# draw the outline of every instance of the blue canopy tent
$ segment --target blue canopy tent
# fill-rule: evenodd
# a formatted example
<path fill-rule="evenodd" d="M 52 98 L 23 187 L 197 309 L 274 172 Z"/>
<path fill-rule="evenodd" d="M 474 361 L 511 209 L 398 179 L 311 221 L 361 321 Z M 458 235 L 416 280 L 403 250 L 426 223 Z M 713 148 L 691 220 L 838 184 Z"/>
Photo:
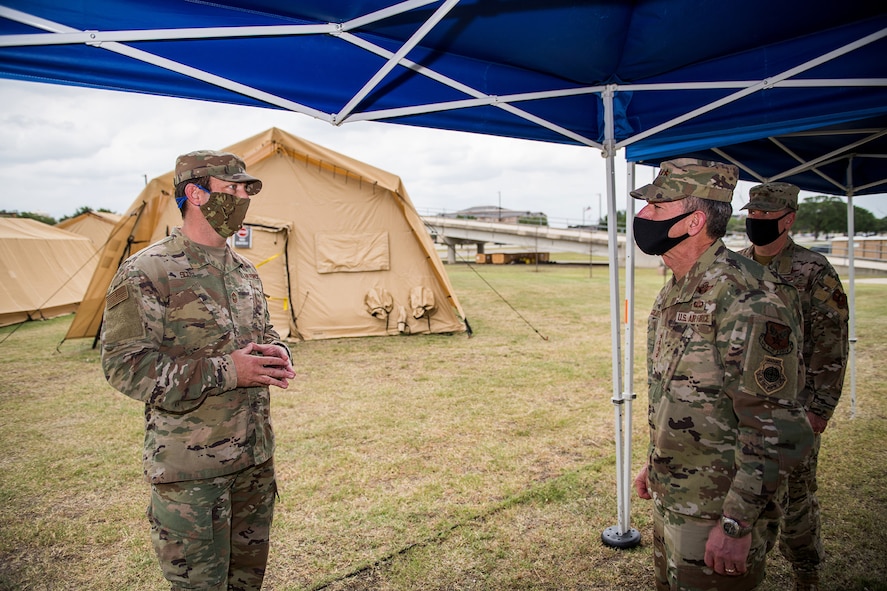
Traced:
<path fill-rule="evenodd" d="M 590 146 L 606 157 L 608 220 L 615 220 L 615 153 L 634 144 L 689 147 L 707 148 L 887 114 L 887 10 L 878 3 L 782 0 L 637 0 L 633 2 L 552 0 L 221 0 L 210 2 L 179 0 L 81 0 L 74 4 L 47 0 L 0 0 L 0 77 L 293 110 L 337 125 L 366 120 Z M 616 433 L 618 523 L 601 536 L 612 546 L 633 545 L 638 538 L 629 525 L 631 425 L 632 327 L 633 305 L 625 325 L 625 356 L 622 360 L 616 225 L 609 224 L 614 418 Z M 633 274 L 626 273 L 626 294 L 633 292 Z"/>

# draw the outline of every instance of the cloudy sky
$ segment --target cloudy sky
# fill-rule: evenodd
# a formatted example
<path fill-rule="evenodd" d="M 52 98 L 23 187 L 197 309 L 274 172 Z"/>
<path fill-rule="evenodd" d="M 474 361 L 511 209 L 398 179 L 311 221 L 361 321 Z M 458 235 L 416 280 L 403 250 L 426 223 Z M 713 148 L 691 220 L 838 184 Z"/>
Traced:
<path fill-rule="evenodd" d="M 0 80 L 0 175 L 7 189 L 0 194 L 0 210 L 41 212 L 56 218 L 73 214 L 81 205 L 124 213 L 148 180 L 172 170 L 177 155 L 197 149 L 221 149 L 273 126 L 401 176 L 420 214 L 451 212 L 478 205 L 499 205 L 509 209 L 541 211 L 548 215 L 552 225 L 562 227 L 598 219 L 600 206 L 606 211 L 605 162 L 595 149 L 360 121 L 337 128 L 301 114 L 248 107 L 16 81 Z M 855 203 L 881 217 L 887 216 L 887 195 L 856 197 Z M 617 209 L 625 209 L 625 163 L 620 151 L 616 169 Z M 656 170 L 638 166 L 638 184 L 650 183 Z M 747 200 L 748 184 L 742 183 L 733 209 L 738 210 Z"/>

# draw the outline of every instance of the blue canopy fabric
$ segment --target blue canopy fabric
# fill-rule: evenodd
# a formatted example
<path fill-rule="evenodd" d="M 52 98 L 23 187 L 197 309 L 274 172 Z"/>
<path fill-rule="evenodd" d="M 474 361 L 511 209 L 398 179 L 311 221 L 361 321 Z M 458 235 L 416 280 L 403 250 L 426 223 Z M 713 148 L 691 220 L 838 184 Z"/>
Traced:
<path fill-rule="evenodd" d="M 291 110 L 336 124 L 367 120 L 594 147 L 607 157 L 608 219 L 616 220 L 613 154 L 625 148 L 627 161 L 654 163 L 679 155 L 703 155 L 736 161 L 747 180 L 789 180 L 808 190 L 819 191 L 824 174 L 838 179 L 839 192 L 850 195 L 886 192 L 878 159 L 887 110 L 887 7 L 884 3 L 824 0 L 212 0 L 76 0 L 0 0 L 0 77 Z M 637 544 L 639 536 L 629 527 L 631 440 L 631 390 L 633 318 L 627 318 L 625 376 L 621 376 L 619 283 L 615 223 L 610 225 L 610 287 L 617 480 L 618 525 L 601 534 L 605 543 L 622 548 Z M 870 139 L 865 156 L 845 131 Z M 633 275 L 626 269 L 626 294 L 633 293 Z M 813 142 L 811 131 L 832 131 Z M 806 172 L 792 170 L 807 157 Z M 835 169 L 812 171 L 810 163 Z"/>
<path fill-rule="evenodd" d="M 734 163 L 740 167 L 740 177 L 747 181 L 760 182 L 784 181 L 792 183 L 806 190 L 822 194 L 846 196 L 886 193 L 887 187 L 887 116 L 879 115 L 793 132 L 756 137 L 728 145 L 719 143 L 709 147 L 707 143 L 690 140 L 673 142 L 659 141 L 640 142 L 627 150 L 639 163 L 657 166 L 661 161 L 681 157 L 689 157 L 717 160 Z"/>
<path fill-rule="evenodd" d="M 610 153 L 625 147 L 628 160 L 650 162 L 666 153 L 691 152 L 887 114 L 887 9 L 880 3 L 780 0 L 638 0 L 634 2 L 547 0 L 362 0 L 236 0 L 227 2 L 96 0 L 62 3 L 52 0 L 0 0 L 0 77 L 294 110 L 340 125 L 349 121 L 370 120 L 596 147 Z"/>

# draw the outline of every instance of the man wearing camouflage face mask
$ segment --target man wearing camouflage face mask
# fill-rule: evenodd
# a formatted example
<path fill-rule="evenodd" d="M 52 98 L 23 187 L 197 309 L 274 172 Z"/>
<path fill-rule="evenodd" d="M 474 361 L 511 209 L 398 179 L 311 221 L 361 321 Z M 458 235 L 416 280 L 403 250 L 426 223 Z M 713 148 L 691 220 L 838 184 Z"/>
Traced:
<path fill-rule="evenodd" d="M 269 550 L 270 531 L 277 488 L 273 461 L 274 437 L 270 420 L 270 385 L 285 389 L 294 375 L 290 352 L 271 325 L 261 282 L 255 267 L 227 245 L 226 239 L 239 229 L 251 197 L 261 191 L 261 181 L 247 174 L 243 160 L 231 154 L 202 150 L 178 157 L 175 172 L 175 197 L 184 222 L 167 237 L 133 255 L 120 266 L 108 290 L 102 332 L 102 365 L 109 384 L 145 405 L 144 474 L 152 490 L 147 514 L 154 548 L 171 589 L 258 590 L 262 586 Z"/>

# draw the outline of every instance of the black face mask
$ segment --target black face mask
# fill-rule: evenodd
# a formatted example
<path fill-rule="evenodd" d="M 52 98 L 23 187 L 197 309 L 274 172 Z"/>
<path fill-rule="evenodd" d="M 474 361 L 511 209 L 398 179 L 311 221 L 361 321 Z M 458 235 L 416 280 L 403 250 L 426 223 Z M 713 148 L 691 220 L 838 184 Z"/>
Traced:
<path fill-rule="evenodd" d="M 791 213 L 791 210 L 778 218 L 774 219 L 755 219 L 748 217 L 746 219 L 746 231 L 749 238 L 752 243 L 757 246 L 765 246 L 771 244 L 781 236 L 784 232 L 779 232 L 779 221 Z"/>
<path fill-rule="evenodd" d="M 645 253 L 651 255 L 662 255 L 687 238 L 689 234 L 673 238 L 667 235 L 674 225 L 695 212 L 691 211 L 666 220 L 656 221 L 635 217 L 633 223 L 634 239 L 638 247 Z"/>

